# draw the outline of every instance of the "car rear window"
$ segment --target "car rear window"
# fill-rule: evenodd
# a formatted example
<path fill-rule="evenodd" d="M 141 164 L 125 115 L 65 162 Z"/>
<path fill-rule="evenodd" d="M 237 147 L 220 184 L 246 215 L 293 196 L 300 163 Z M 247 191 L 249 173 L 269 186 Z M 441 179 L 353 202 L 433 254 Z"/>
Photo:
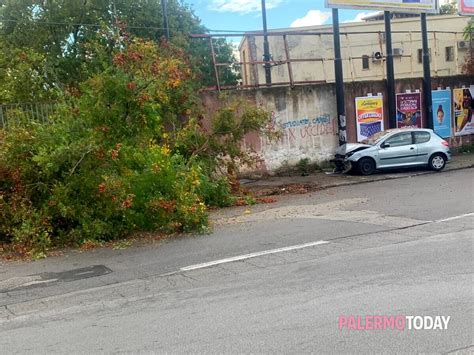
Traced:
<path fill-rule="evenodd" d="M 431 134 L 428 132 L 422 131 L 420 132 L 414 132 L 414 138 L 415 144 L 419 144 L 428 142 L 431 138 Z"/>

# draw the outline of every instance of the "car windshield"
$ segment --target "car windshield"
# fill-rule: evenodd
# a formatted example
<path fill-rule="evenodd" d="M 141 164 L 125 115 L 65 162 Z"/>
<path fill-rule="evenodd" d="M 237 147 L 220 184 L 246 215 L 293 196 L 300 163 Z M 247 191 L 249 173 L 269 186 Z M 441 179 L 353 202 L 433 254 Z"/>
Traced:
<path fill-rule="evenodd" d="M 373 135 L 366 139 L 361 141 L 361 143 L 371 145 L 375 145 L 388 134 L 391 133 L 386 131 L 382 131 Z"/>

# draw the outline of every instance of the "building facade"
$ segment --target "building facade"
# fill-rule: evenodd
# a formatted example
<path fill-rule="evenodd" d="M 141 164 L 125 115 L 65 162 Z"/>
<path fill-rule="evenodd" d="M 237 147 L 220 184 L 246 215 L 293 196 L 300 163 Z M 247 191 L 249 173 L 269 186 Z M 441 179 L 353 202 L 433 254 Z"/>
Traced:
<path fill-rule="evenodd" d="M 312 82 L 330 83 L 335 81 L 334 68 L 334 53 L 332 25 L 310 27 L 270 30 L 268 38 L 270 46 L 272 84 L 278 84 Z M 380 21 L 377 16 L 362 22 L 341 24 L 341 46 L 343 62 L 344 80 L 350 82 L 380 80 L 386 78 L 384 21 Z M 458 16 L 449 15 L 447 16 L 428 16 L 428 27 L 432 77 L 438 77 L 458 75 L 463 73 L 465 63 L 471 54 L 470 48 L 472 41 L 465 40 L 463 32 L 470 18 Z M 392 19 L 392 38 L 396 79 L 423 77 L 421 24 L 419 16 Z M 263 47 L 264 37 L 255 33 L 249 33 L 243 38 L 239 47 L 241 62 L 242 86 L 265 85 L 265 69 L 263 63 Z"/>

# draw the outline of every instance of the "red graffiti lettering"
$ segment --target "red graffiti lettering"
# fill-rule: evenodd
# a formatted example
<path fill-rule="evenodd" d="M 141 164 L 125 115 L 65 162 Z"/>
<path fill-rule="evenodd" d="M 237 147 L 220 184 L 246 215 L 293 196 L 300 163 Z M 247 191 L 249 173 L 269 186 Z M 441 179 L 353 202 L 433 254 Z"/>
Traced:
<path fill-rule="evenodd" d="M 295 133 L 296 129 L 294 128 L 289 128 L 288 131 L 289 134 L 288 137 L 290 140 L 295 140 L 296 138 Z"/>

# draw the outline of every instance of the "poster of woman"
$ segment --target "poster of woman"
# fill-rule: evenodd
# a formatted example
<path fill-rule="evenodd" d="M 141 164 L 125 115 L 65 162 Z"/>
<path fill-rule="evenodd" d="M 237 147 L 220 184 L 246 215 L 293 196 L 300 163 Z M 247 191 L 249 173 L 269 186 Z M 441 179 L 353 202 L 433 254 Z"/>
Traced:
<path fill-rule="evenodd" d="M 474 104 L 473 95 L 474 97 L 474 87 L 469 88 L 459 88 L 453 90 L 454 125 L 455 129 L 455 135 L 458 136 L 465 135 L 474 134 L 474 124 L 473 120 Z"/>
<path fill-rule="evenodd" d="M 433 128 L 435 132 L 443 138 L 447 138 L 451 137 L 452 133 L 452 128 L 451 101 L 452 103 L 451 94 L 451 90 L 436 90 L 432 92 L 433 114 Z"/>

